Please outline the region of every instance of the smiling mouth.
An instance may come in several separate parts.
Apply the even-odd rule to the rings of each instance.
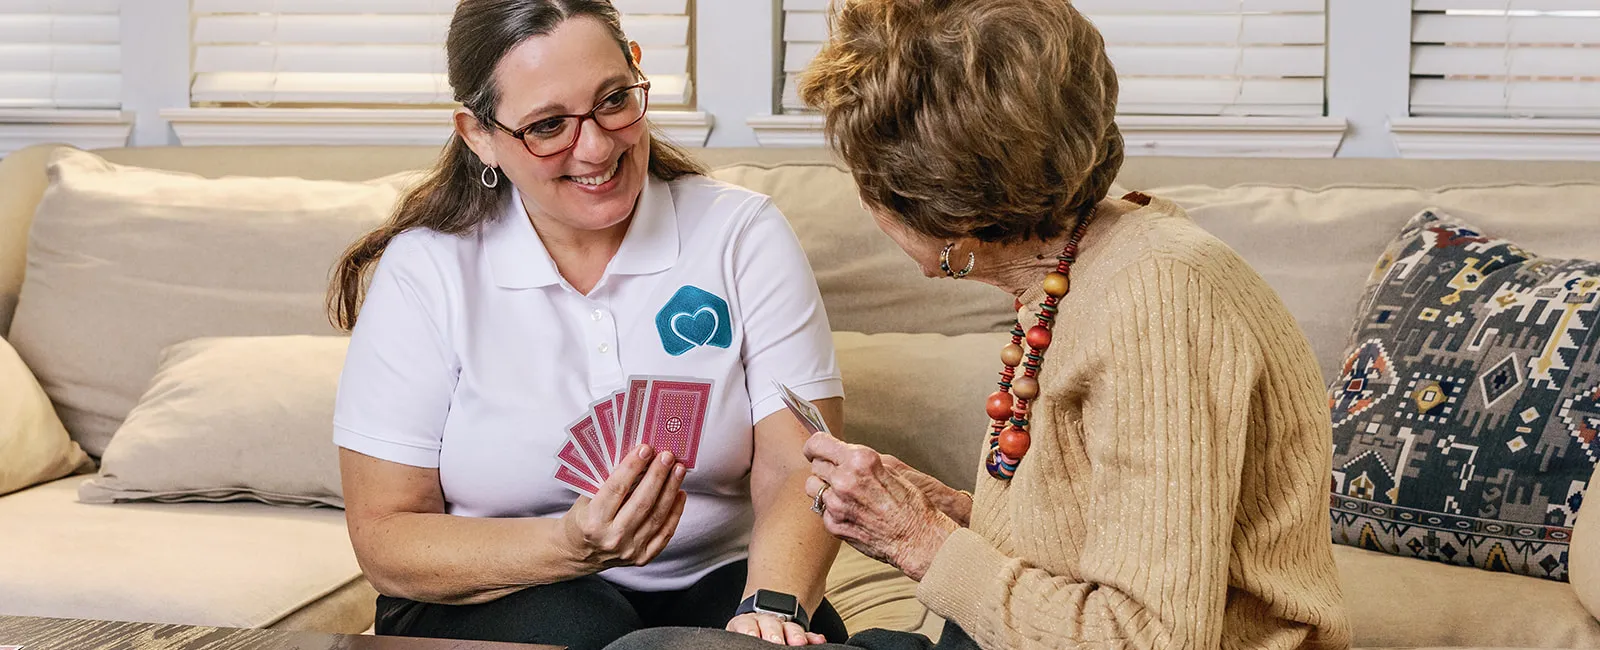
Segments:
[[[628,153],[625,153],[619,157],[610,170],[600,175],[585,177],[565,176],[564,179],[582,185],[590,187],[598,187],[603,185],[612,180],[620,170],[623,160],[627,158]]]

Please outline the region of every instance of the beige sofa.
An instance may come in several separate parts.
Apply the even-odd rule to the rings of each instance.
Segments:
[[[374,592],[359,573],[338,510],[227,503],[88,505],[77,501],[78,475],[0,497],[0,613],[359,632],[371,625]],[[1470,212],[1484,228],[1510,236],[1531,251],[1552,256],[1600,257],[1600,185],[1600,165],[1461,162],[1219,160],[1134,158],[1118,185],[1176,199],[1202,224],[1241,252],[1283,296],[1311,340],[1326,375],[1331,378],[1341,357],[1362,283],[1383,247],[1410,215],[1434,205]],[[1010,299],[977,285],[921,279],[860,212],[849,178],[820,151],[707,150],[718,177],[774,196],[807,246],[827,303],[846,377],[848,436],[897,454],[956,486],[971,486],[976,470],[983,397],[990,388],[998,328],[1007,322]],[[1572,585],[1336,547],[1357,647],[1600,647],[1600,532],[1598,519],[1575,534]],[[130,148],[98,152],[112,162],[216,176],[235,175],[360,180],[429,165],[435,152],[424,148]],[[830,596],[853,631],[878,626],[936,633],[941,622],[918,604],[909,580],[846,549],[830,576]],[[23,278],[30,220],[46,186],[45,165],[52,147],[34,147],[0,160],[0,334],[9,331]],[[223,321],[208,335],[261,334],[253,325]],[[102,358],[122,354],[111,341],[82,340]],[[23,353],[35,372],[53,360],[48,350]],[[261,278],[296,274],[261,267]],[[328,334],[331,329],[313,329],[269,334]],[[313,311],[320,306],[302,298],[294,308]],[[313,299],[320,286],[294,288]],[[904,376],[886,375],[890,359]]]

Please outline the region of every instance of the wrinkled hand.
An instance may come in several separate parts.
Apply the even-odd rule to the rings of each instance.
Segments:
[[[943,513],[963,528],[969,524],[973,501],[969,495],[950,487],[933,477],[911,467],[893,455],[883,454],[881,458],[886,469],[898,475],[915,486]]]
[[[793,622],[785,622],[770,614],[760,613],[748,613],[734,617],[726,627],[728,631],[755,637],[777,644],[793,646],[819,645],[828,642],[821,634],[809,633],[798,624]]]
[[[686,471],[668,451],[657,455],[648,445],[641,445],[631,452],[600,487],[595,499],[581,496],[561,519],[568,552],[576,563],[593,573],[612,567],[646,565],[662,551],[675,533],[686,503],[686,494],[680,490]]]
[[[812,463],[812,476],[806,480],[806,493],[814,499],[820,490],[827,489],[821,500],[825,507],[822,517],[826,530],[869,557],[895,566],[912,579],[920,581],[946,538],[960,526],[936,507],[926,494],[900,471],[889,467],[882,455],[868,447],[845,443],[826,433],[816,433],[805,445],[805,455]]]

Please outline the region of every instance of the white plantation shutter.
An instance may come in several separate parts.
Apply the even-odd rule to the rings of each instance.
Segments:
[[[820,51],[828,36],[827,10],[830,0],[783,0],[784,20],[783,34],[784,48],[784,69],[781,105],[785,112],[798,112],[808,110],[798,96],[798,78]]]
[[[117,108],[121,106],[120,44],[120,0],[0,0],[0,108],[50,108],[73,109]]]
[[[447,77],[444,44],[456,0],[193,0],[195,59],[191,101],[200,104],[383,105],[445,105],[453,103]],[[657,106],[683,105],[689,101],[690,34],[686,0],[615,0],[614,4],[624,13],[624,30],[643,48],[645,73],[653,80],[652,103]]]
[[[1326,54],[1326,0],[1074,0],[1074,6],[1091,18],[1104,36],[1120,79],[1120,113],[1139,115],[1320,116],[1324,113]],[[818,52],[827,35],[826,0],[785,0],[785,87],[782,106],[787,110],[803,109],[794,90],[794,79]]]
[[[1600,0],[1414,0],[1411,114],[1421,116],[1600,118]]]
[[[612,0],[613,4],[623,15],[623,27],[629,38],[639,43],[642,51],[642,67],[645,74],[652,82],[651,106],[688,106],[693,104],[692,63],[693,38],[688,0]]]

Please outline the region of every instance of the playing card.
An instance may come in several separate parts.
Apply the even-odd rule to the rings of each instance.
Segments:
[[[556,479],[582,495],[594,498],[599,490],[598,485],[576,472],[572,467],[565,464],[559,464],[554,475]]]
[[[650,445],[658,451],[670,451],[686,468],[694,469],[712,389],[712,382],[692,379],[658,379],[651,379],[644,406],[639,433],[641,442]]]
[[[615,404],[611,396],[591,404],[591,413],[598,430],[599,436],[603,449],[607,466],[607,475],[621,454],[617,447],[619,443],[616,428]]]
[[[576,444],[590,468],[600,474],[601,481],[609,477],[610,465],[607,461],[598,426],[593,417],[586,415],[568,428],[569,436]]]
[[[575,442],[569,439],[561,449],[557,456],[558,462],[569,466],[579,474],[593,483],[597,484],[603,482],[600,473],[589,466],[581,451],[577,447]]]
[[[645,377],[630,377],[628,385],[624,393],[624,406],[620,413],[621,426],[619,428],[619,447],[623,455],[629,453],[640,443],[639,436],[639,425],[641,420],[649,385],[649,379]]]
[[[778,391],[780,398],[808,432],[812,434],[820,432],[829,432],[826,423],[819,410],[810,402],[797,394],[785,385],[774,379],[772,382]]]

